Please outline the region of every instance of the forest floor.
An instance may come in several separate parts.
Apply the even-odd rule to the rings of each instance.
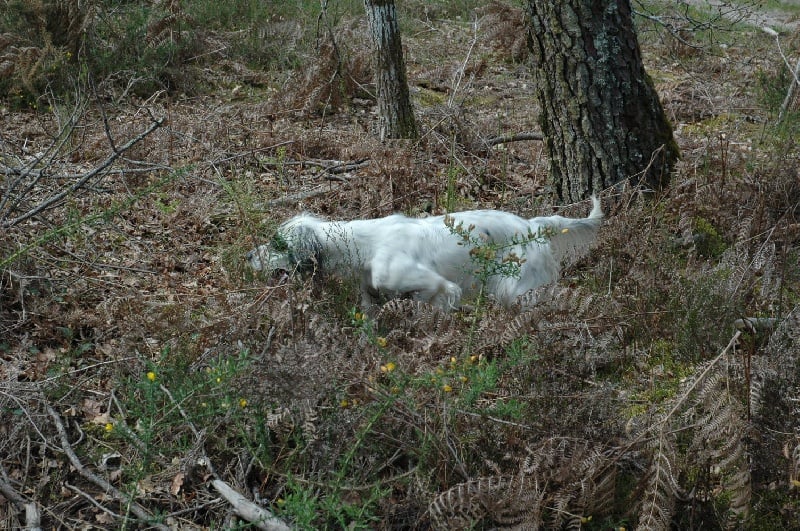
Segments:
[[[739,519],[748,529],[792,528],[800,517],[800,415],[797,411],[800,341],[800,96],[797,92],[778,118],[800,50],[798,10],[762,11],[777,37],[751,25],[691,37],[694,47],[647,23],[641,26],[642,52],[681,147],[682,159],[669,188],[644,200],[636,190],[601,193],[608,215],[592,254],[566,270],[559,285],[540,291],[536,309],[519,315],[488,303],[450,315],[407,301],[389,302],[373,320],[362,315],[353,281],[264,278],[245,268],[244,253],[269,239],[278,223],[302,210],[339,220],[493,207],[525,215],[586,215],[588,204],[554,205],[543,143],[525,140],[490,146],[485,140],[498,135],[538,130],[537,110],[518,12],[492,5],[470,22],[420,14],[403,29],[408,75],[422,136],[418,142],[376,140],[368,45],[357,21],[340,23],[333,35],[345,44],[338,78],[334,49],[323,42],[306,68],[275,76],[224,59],[202,71],[203,94],[130,96],[119,90],[75,108],[19,109],[3,104],[0,164],[7,169],[45,160],[46,176],[19,205],[21,212],[45,201],[72,175],[85,175],[152,126],[107,172],[49,210],[0,232],[0,487],[0,527],[15,529],[25,524],[24,501],[36,502],[46,529],[145,527],[158,524],[180,529],[230,528],[241,523],[210,481],[218,478],[299,529],[499,528],[543,522],[603,529],[626,527],[720,529]],[[775,317],[765,331],[736,327],[736,320]]]

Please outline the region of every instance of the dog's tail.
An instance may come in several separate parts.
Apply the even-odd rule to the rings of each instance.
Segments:
[[[550,245],[555,258],[560,262],[564,261],[568,262],[576,260],[586,253],[595,240],[604,215],[602,209],[600,200],[595,196],[591,196],[593,207],[588,217],[575,219],[561,216],[540,217],[529,220],[542,227],[546,227],[550,237]]]

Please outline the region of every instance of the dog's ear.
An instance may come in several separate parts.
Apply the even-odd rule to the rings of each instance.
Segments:
[[[273,236],[270,242],[270,248],[274,251],[281,253],[286,253],[290,250],[288,241],[284,235],[278,230]]]
[[[288,256],[295,266],[297,271],[303,274],[313,274],[321,265],[322,255],[321,250],[321,245],[314,230],[310,227],[301,225],[293,227],[291,234],[291,240],[285,239]]]

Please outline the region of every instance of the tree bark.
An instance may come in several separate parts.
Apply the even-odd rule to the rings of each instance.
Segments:
[[[387,138],[416,138],[418,134],[410,99],[400,36],[394,0],[364,0],[371,37],[375,46],[377,96],[379,120],[379,134],[382,141]]]
[[[534,59],[535,92],[541,107],[540,122],[550,160],[550,173],[560,202],[574,202],[615,185],[628,182],[651,189],[664,187],[680,154],[652,81],[644,69],[632,18],[630,0],[528,0],[529,43]]]

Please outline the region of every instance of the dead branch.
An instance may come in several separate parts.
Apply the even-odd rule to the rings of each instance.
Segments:
[[[0,463],[0,493],[8,500],[19,510],[25,512],[25,529],[29,531],[41,531],[40,512],[36,503],[28,501],[11,486],[5,469]]]
[[[70,442],[64,425],[59,414],[49,405],[47,405],[47,410],[53,421],[61,441],[61,449],[68,457],[72,465],[80,475],[100,488],[114,498],[125,504],[138,519],[163,531],[169,531],[169,527],[165,525],[154,522],[154,516],[142,506],[130,497],[124,494],[102,477],[98,476],[85,467],[75,453]]]
[[[769,35],[775,38],[778,51],[784,63],[792,77],[785,97],[780,108],[777,123],[781,122],[793,99],[797,87],[800,86],[800,59],[797,64],[793,69],[783,50],[780,42],[779,33],[768,26],[763,26],[762,30]]]
[[[370,164],[370,158],[363,158],[352,162],[345,162],[332,165],[324,168],[324,172],[331,174],[336,174],[343,173],[364,167]]]
[[[528,141],[532,140],[537,141],[541,141],[545,138],[541,133],[529,132],[524,132],[520,133],[515,133],[493,137],[485,140],[485,143],[490,146],[520,141]]]
[[[734,327],[738,330],[744,332],[748,332],[752,334],[759,334],[772,332],[777,324],[780,320],[776,318],[745,317],[745,318],[736,319],[734,322]]]
[[[233,507],[237,515],[251,523],[259,529],[267,531],[289,531],[292,529],[281,520],[274,516],[271,512],[248,500],[225,482],[219,479],[213,479],[211,484],[223,498],[225,498]]]
[[[318,186],[318,187],[305,191],[274,199],[260,205],[254,205],[258,208],[269,210],[270,207],[287,205],[295,203],[314,197],[325,194],[329,191],[329,188],[322,186]]]
[[[71,194],[83,187],[92,179],[102,174],[123,154],[163,124],[164,118],[153,119],[153,121],[147,129],[134,137],[117,149],[104,161],[98,166],[84,174],[71,185],[38,204],[27,212],[13,219],[4,221],[0,225],[5,228],[12,227],[58,204]],[[24,192],[8,205],[9,212],[24,200],[26,194]],[[12,193],[13,185],[6,190],[6,195],[3,199],[3,203],[8,202],[8,194]],[[21,176],[29,175],[29,171],[24,171]],[[33,185],[29,185],[25,191],[29,191]],[[42,177],[41,171],[37,180]]]
[[[268,531],[290,531],[290,527],[281,520],[274,516],[271,512],[248,500],[222,480],[212,479],[211,484],[223,498],[231,504],[238,515],[260,529]],[[160,389],[165,393],[184,419],[199,442],[203,439],[203,434],[195,426],[180,404],[174,397],[167,387],[161,384]],[[217,476],[211,461],[203,450],[199,462],[209,470],[213,476]]]

